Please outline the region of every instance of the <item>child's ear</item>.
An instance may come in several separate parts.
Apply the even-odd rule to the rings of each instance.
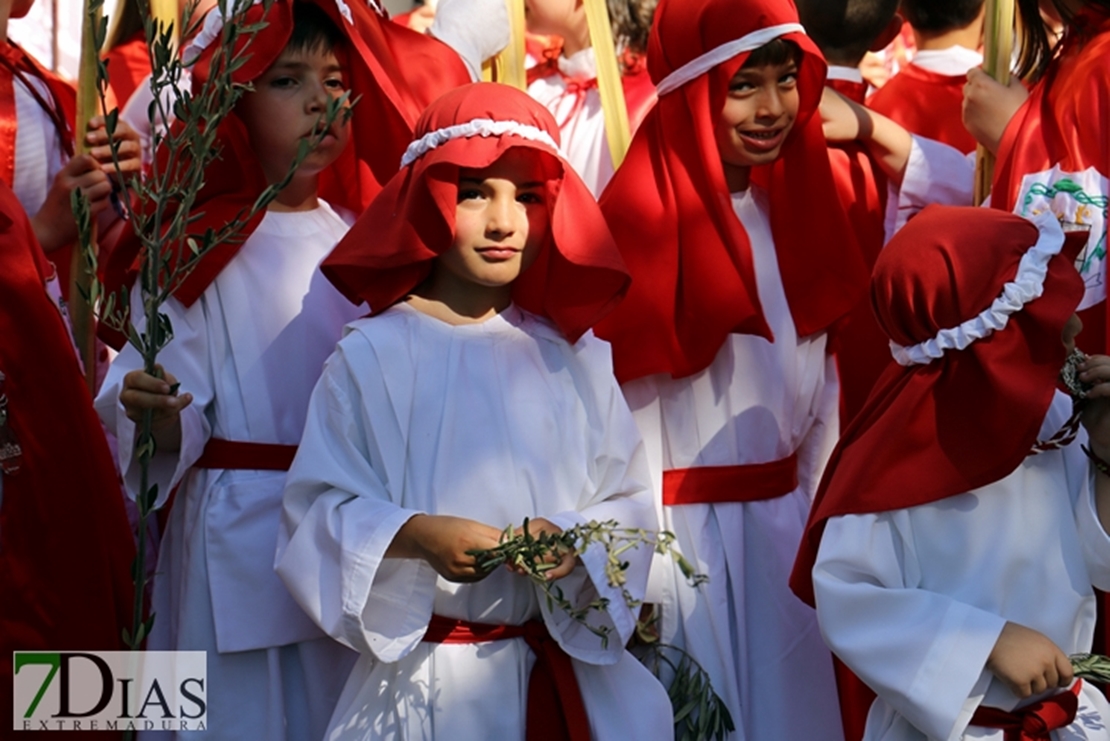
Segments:
[[[878,52],[884,49],[900,34],[904,21],[902,16],[896,12],[888,24],[871,45],[870,51],[874,52]]]

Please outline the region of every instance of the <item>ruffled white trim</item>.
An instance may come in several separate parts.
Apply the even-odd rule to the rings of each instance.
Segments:
[[[183,53],[183,59],[186,63],[190,63],[200,56],[206,48],[219,38],[226,20],[216,5],[205,16],[201,30],[196,34]],[[227,0],[228,11],[233,15],[241,8],[238,12],[245,12],[246,9],[255,5],[261,4],[262,0],[253,0],[249,5],[243,6],[241,0]]]
[[[891,340],[890,347],[895,361],[904,366],[924,365],[942,357],[947,350],[963,350],[975,341],[986,337],[1006,326],[1011,315],[1021,310],[1025,304],[1043,295],[1045,280],[1051,258],[1059,253],[1064,243],[1065,234],[1056,217],[1049,211],[1030,218],[1040,232],[1039,240],[1022,256],[1015,279],[1004,286],[1001,294],[986,310],[956,327],[942,330],[932,339],[904,348]]]
[[[558,145],[546,131],[533,126],[514,121],[501,121],[483,118],[473,120],[433,131],[414,141],[409,145],[401,160],[401,168],[406,167],[430,151],[454,139],[478,136],[488,137],[493,136],[499,137],[509,135],[543,143],[551,148],[556,155],[558,151]]]
[[[790,33],[805,33],[803,26],[797,23],[789,23],[763,28],[710,50],[667,75],[656,87],[657,95],[661,97],[675,90],[719,65],[741,53],[754,50],[775,39]]]

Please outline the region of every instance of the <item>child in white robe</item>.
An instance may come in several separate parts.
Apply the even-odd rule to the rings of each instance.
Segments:
[[[103,420],[119,435],[121,464],[131,495],[137,494],[140,465],[133,454],[136,424],[144,408],[154,408],[157,449],[150,480],[158,485],[158,503],[163,506],[176,488],[153,588],[154,625],[148,648],[208,651],[208,738],[283,740],[320,739],[355,655],[326,636],[298,607],[273,571],[284,476],[302,433],[309,395],[345,324],[366,312],[345,299],[319,272],[319,264],[349,228],[334,209],[362,210],[381,187],[370,176],[377,156],[400,155],[412,134],[403,122],[416,111],[392,109],[390,100],[372,80],[374,66],[361,29],[379,22],[365,5],[325,2],[277,2],[265,12],[266,27],[251,41],[249,61],[235,73],[252,85],[220,130],[221,158],[210,165],[195,209],[197,233],[220,228],[286,173],[300,144],[317,130],[329,100],[349,89],[358,102],[349,121],[335,121],[271,205],[248,224],[244,242],[223,245],[206,254],[163,306],[175,336],[159,355],[164,380],[142,373],[143,359],[128,345],[116,359],[97,405]],[[223,20],[214,10],[195,40],[194,84],[202,84]],[[327,177],[343,183],[345,200],[328,202],[316,196]],[[134,240],[114,255],[109,271],[130,266],[139,247]],[[452,52],[433,40],[410,33],[413,43]],[[257,3],[246,14],[250,21],[261,19],[265,7]],[[142,316],[142,303],[135,288],[132,317]],[[170,393],[174,382],[180,382],[181,395]]]
[[[823,634],[834,652],[877,693],[863,737],[869,741],[915,741],[927,739],[1108,739],[1110,707],[1097,687],[1074,679],[1068,655],[1090,651],[1095,625],[1094,586],[1110,587],[1110,470],[1100,461],[1110,453],[1110,358],[1095,355],[1078,365],[1078,379],[1090,388],[1081,407],[1054,387],[1081,325],[1073,313],[1083,293],[1082,280],[1071,264],[1087,234],[1068,241],[1052,213],[1030,221],[1001,211],[933,206],[925,210],[889,243],[874,268],[873,302],[895,358],[831,458],[799,557],[793,584],[800,596],[816,605]],[[1080,444],[1088,444],[1102,473],[1085,457]]]
[[[324,264],[324,272],[348,294],[375,306],[375,316],[351,324],[314,391],[305,434],[288,480],[277,569],[300,604],[330,635],[361,653],[328,729],[327,739],[671,738],[673,722],[666,694],[655,678],[624,649],[637,617],[605,572],[606,552],[596,545],[561,560],[547,575],[574,604],[608,600],[589,620],[612,630],[607,642],[548,603],[531,579],[503,568],[483,573],[468,550],[497,546],[502,528],[529,520],[533,531],[557,532],[590,520],[616,520],[624,527],[656,528],[643,444],[612,374],[608,348],[587,330],[626,291],[628,278],[595,202],[557,150],[558,128],[545,108],[508,86],[479,83],[447,94],[424,113],[400,171]],[[625,554],[628,593],[641,598],[652,554],[641,548]]]
[[[600,204],[634,279],[627,299],[596,328],[599,336],[612,342],[615,370],[644,437],[662,504],[663,527],[676,535],[681,550],[710,581],[692,590],[678,570],[661,558],[651,580],[661,611],[661,640],[684,647],[704,668],[737,724],[733,738],[839,740],[842,736],[832,659],[819,634],[814,613],[791,595],[787,579],[821,471],[837,437],[838,386],[828,330],[865,296],[866,271],[847,218],[839,202],[816,108],[823,88],[826,63],[801,28],[794,3],[783,0],[661,0],[649,44],[648,67],[660,93]]]

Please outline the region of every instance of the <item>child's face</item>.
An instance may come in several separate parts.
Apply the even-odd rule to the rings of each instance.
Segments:
[[[454,243],[439,259],[440,267],[465,282],[493,288],[507,286],[532,264],[547,234],[549,217],[545,193],[545,172],[540,156],[523,148],[513,148],[487,169],[460,169]]]
[[[557,35],[565,35],[568,30],[576,28],[581,22],[584,17],[584,6],[581,0],[525,0],[526,25],[529,32],[542,35],[552,34]]]
[[[747,67],[742,67],[731,79],[726,101],[715,125],[715,136],[717,147],[726,171],[730,168],[744,168],[771,163],[777,158],[798,114],[799,106],[799,95],[797,87],[797,65],[792,59],[782,64]]]
[[[345,90],[342,71],[334,51],[312,50],[285,51],[271,67],[253,83],[255,91],[244,94],[235,110],[245,124],[256,154],[269,181],[276,182],[283,177],[296,156],[300,142],[311,137],[322,124],[329,100],[341,96]],[[349,124],[340,117],[331,126],[321,142],[303,161],[297,172],[297,177],[314,176],[336,160],[349,141]]]

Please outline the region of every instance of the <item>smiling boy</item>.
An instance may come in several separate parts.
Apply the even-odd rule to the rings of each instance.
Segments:
[[[831,658],[821,639],[813,612],[790,594],[787,577],[824,461],[837,437],[837,383],[826,331],[861,298],[866,276],[836,195],[816,108],[826,70],[819,53],[800,28],[792,2],[662,1],[649,45],[648,65],[660,98],[635,137],[628,156],[600,202],[634,279],[628,297],[598,328],[598,335],[613,342],[615,370],[644,437],[662,503],[663,526],[676,534],[680,549],[710,581],[691,589],[672,565],[657,561],[653,597],[662,604],[661,639],[685,647],[707,671],[738,725],[737,739],[839,739],[841,733]]]

